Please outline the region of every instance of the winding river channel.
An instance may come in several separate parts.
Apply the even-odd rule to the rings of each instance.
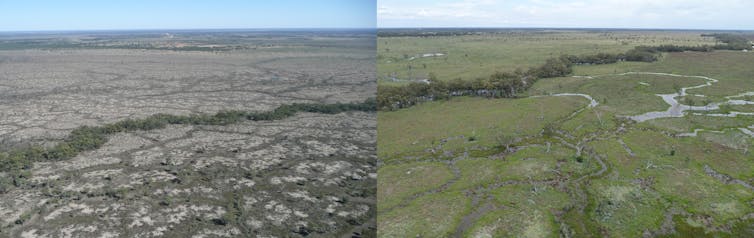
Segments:
[[[706,80],[704,84],[681,88],[678,92],[669,94],[655,94],[663,99],[669,106],[667,110],[663,111],[654,111],[632,116],[628,116],[629,119],[639,122],[662,118],[681,117],[685,115],[684,111],[710,111],[720,109],[720,105],[745,105],[754,104],[754,102],[736,98],[747,96],[754,96],[754,92],[748,92],[725,97],[728,101],[712,103],[704,106],[694,106],[681,104],[676,98],[688,95],[686,90],[697,89],[710,86],[720,80],[704,76],[686,75],[650,72],[627,72],[627,73],[604,75],[600,76],[607,76],[615,75],[619,76],[632,75],[658,75],[674,77],[699,78]],[[718,117],[734,117],[740,115],[754,115],[754,112],[746,112],[730,111],[725,114],[719,113],[703,113],[695,112],[694,115],[700,115]],[[593,99],[590,95],[578,93],[560,93],[549,96],[579,96],[587,98],[590,102],[589,107],[596,107],[599,103]],[[738,128],[739,131],[750,136],[754,137],[754,126],[750,126],[746,128]],[[702,129],[697,129],[692,132],[679,134],[679,136],[696,136],[698,132],[706,130]],[[572,76],[579,78],[587,78],[591,79],[599,76]],[[696,94],[693,96],[704,97],[704,95]],[[720,131],[710,131],[713,132],[722,132]]]

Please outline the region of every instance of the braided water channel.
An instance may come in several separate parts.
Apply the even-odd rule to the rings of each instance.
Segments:
[[[653,111],[626,117],[634,121],[639,122],[663,118],[682,117],[686,115],[685,111],[695,111],[692,115],[698,115],[718,117],[735,117],[739,115],[754,115],[754,112],[748,112],[730,111],[726,113],[701,113],[697,111],[710,111],[719,110],[721,105],[754,105],[754,102],[736,98],[754,95],[754,91],[747,92],[735,95],[724,97],[728,101],[711,103],[703,106],[698,106],[684,105],[675,98],[689,95],[686,90],[697,89],[710,86],[720,80],[705,76],[686,75],[652,72],[626,72],[626,73],[595,76],[572,76],[579,78],[587,78],[592,79],[597,77],[606,76],[646,75],[655,75],[675,77],[694,78],[699,78],[707,81],[703,84],[680,88],[678,92],[669,94],[655,94],[663,99],[663,101],[669,105],[668,109],[664,111]],[[549,96],[581,96],[590,100],[589,107],[596,107],[599,103],[594,100],[590,95],[578,93],[560,93]],[[750,136],[754,137],[754,132],[751,131],[754,125],[744,128],[738,128],[741,132]],[[678,134],[678,136],[695,136],[701,131],[706,131],[703,129],[696,129],[692,132]],[[699,94],[693,96],[706,97],[705,95]],[[723,132],[721,131],[710,131],[713,132]]]

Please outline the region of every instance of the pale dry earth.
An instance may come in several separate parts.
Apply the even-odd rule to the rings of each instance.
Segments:
[[[332,237],[369,236],[374,233],[376,178],[376,113],[348,112],[334,115],[304,113],[279,121],[246,121],[226,126],[202,126],[176,125],[157,130],[115,134],[99,149],[82,153],[68,161],[36,162],[25,185],[0,194],[0,237]],[[312,48],[268,49],[221,52],[109,49],[81,49],[0,51],[0,150],[30,144],[54,145],[75,128],[84,125],[96,126],[129,118],[142,118],[159,113],[179,114],[212,113],[222,110],[261,111],[296,102],[323,103],[360,102],[376,93],[374,50],[368,47],[345,49]],[[338,39],[368,41],[375,39]]]
[[[269,110],[283,103],[304,102],[321,102],[326,103],[360,101],[373,96],[375,91],[373,56],[368,55],[368,50],[349,52],[271,51],[255,50],[219,53],[148,50],[131,50],[109,49],[105,50],[63,50],[47,51],[39,50],[5,51],[0,52],[0,115],[0,141],[5,145],[33,140],[52,140],[61,138],[74,128],[83,125],[97,125],[127,118],[140,118],[159,113],[184,114],[217,111],[227,109],[252,110]]]

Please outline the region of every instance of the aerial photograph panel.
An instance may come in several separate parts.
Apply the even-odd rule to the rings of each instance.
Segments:
[[[376,232],[376,134],[375,1],[237,1],[225,0],[208,2],[162,1],[97,2],[89,1],[48,1],[0,2],[0,237],[374,237]]]
[[[660,1],[532,0],[510,1],[469,0],[413,1],[382,0],[378,3],[377,78],[378,134],[377,237],[754,237],[754,106],[754,17],[740,10],[754,7],[751,1]]]

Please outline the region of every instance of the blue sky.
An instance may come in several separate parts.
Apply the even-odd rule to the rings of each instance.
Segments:
[[[376,24],[376,0],[202,0],[138,0],[120,1],[90,0],[68,0],[64,1],[52,0],[0,0],[0,31],[80,30],[136,29],[259,28],[374,28]]]
[[[576,0],[377,0],[378,15],[377,27],[573,27],[596,28],[659,28],[690,29],[733,29],[754,30],[754,1],[749,0]]]

